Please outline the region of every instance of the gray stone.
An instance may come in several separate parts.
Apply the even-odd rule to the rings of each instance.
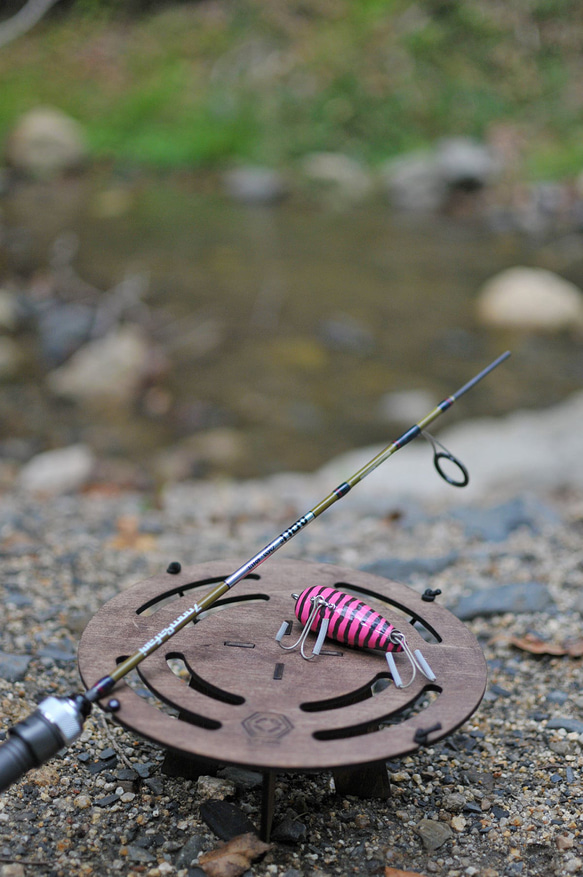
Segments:
[[[490,508],[459,507],[451,512],[452,517],[463,524],[466,534],[470,538],[476,537],[491,542],[503,542],[511,532],[521,526],[526,526],[537,534],[544,523],[556,524],[560,522],[558,515],[549,507],[521,497],[517,497],[507,502]]]
[[[282,843],[295,844],[299,843],[306,839],[306,825],[293,816],[287,816],[275,826],[272,835],[274,841]]]
[[[415,830],[420,837],[425,848],[428,852],[432,852],[436,850],[453,837],[452,831],[446,823],[429,819],[423,819],[418,824]]]
[[[230,766],[218,770],[216,775],[234,783],[238,789],[249,790],[261,787],[263,782],[263,775],[258,772]]]
[[[51,303],[51,305],[42,309],[37,319],[37,325],[42,353],[44,358],[51,367],[60,365],[88,340],[94,317],[94,309],[88,305],[80,303]]]
[[[583,721],[570,718],[556,717],[547,721],[546,728],[550,730],[563,729],[570,733],[575,732],[573,733],[583,734]]]
[[[195,834],[185,843],[178,855],[175,862],[175,868],[178,870],[192,866],[195,861],[203,850],[203,839],[200,835]]]
[[[4,652],[0,652],[0,677],[9,682],[21,681],[24,677],[26,673],[32,656],[24,655],[9,654]]]
[[[452,792],[444,795],[442,803],[445,810],[452,812],[459,813],[463,811],[466,804],[466,800],[464,795],[458,792]]]
[[[553,607],[554,603],[547,588],[544,584],[535,582],[504,585],[492,588],[484,588],[472,594],[462,598],[452,610],[457,617],[463,620],[468,620],[478,616],[489,616],[497,614],[511,613],[516,614],[541,612]]]
[[[49,645],[39,650],[37,654],[40,657],[49,658],[58,663],[68,663],[76,661],[76,655],[74,651],[68,651],[56,645],[50,644]]]
[[[127,847],[127,857],[129,861],[140,863],[149,863],[156,862],[157,860],[156,856],[148,850],[140,846],[134,844]]]

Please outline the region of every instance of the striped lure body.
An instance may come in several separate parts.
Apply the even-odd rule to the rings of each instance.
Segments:
[[[391,640],[391,633],[396,630],[393,624],[357,597],[328,586],[312,586],[305,589],[296,600],[295,615],[303,625],[307,625],[316,597],[326,602],[313,620],[310,628],[314,633],[318,631],[324,619],[328,620],[327,636],[348,646],[398,652],[402,650],[402,645]]]

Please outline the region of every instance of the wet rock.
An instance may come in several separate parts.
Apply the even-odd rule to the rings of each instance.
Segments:
[[[140,328],[132,325],[125,325],[83,346],[63,365],[51,372],[48,377],[48,387],[57,395],[86,402],[124,405],[132,401],[151,373],[152,362],[156,356]]]
[[[438,849],[453,837],[450,827],[446,824],[435,820],[423,819],[418,824],[415,830],[420,837],[425,848],[428,852],[432,852]]]
[[[469,620],[477,616],[489,616],[498,614],[511,613],[516,614],[542,612],[552,607],[554,603],[548,589],[544,584],[536,582],[530,582],[505,585],[493,588],[484,588],[472,594],[462,598],[452,610],[456,616],[462,620]]]
[[[459,188],[469,190],[473,190],[485,187],[492,181],[498,171],[498,164],[489,148],[485,145],[470,138],[460,137],[456,138],[446,138],[438,143],[435,156],[436,165],[440,175],[445,184],[451,188]]]
[[[436,213],[445,205],[447,198],[447,187],[436,165],[432,152],[419,152],[399,157],[385,164],[381,172],[381,178],[392,205],[397,209],[418,214]]]
[[[32,657],[25,655],[9,654],[4,652],[0,652],[0,678],[10,682],[14,682],[21,681],[25,676]]]
[[[250,204],[272,204],[280,201],[287,195],[287,186],[283,177],[278,171],[266,167],[254,166],[244,166],[228,170],[223,175],[222,180],[226,193],[234,200]]]
[[[78,490],[87,482],[94,468],[95,460],[92,451],[86,445],[80,444],[65,448],[43,452],[32,458],[21,470],[19,484],[22,489],[28,492],[56,495]]]
[[[418,576],[431,577],[457,562],[459,555],[454,551],[445,555],[426,558],[421,557],[408,559],[391,558],[383,559],[361,567],[363,571],[382,576],[392,580],[407,582]]]
[[[364,199],[372,192],[372,185],[370,177],[360,163],[348,156],[340,153],[326,152],[308,154],[302,162],[302,171],[309,180],[323,189],[326,193],[349,201],[356,202]]]
[[[256,833],[256,828],[249,818],[235,805],[221,800],[210,800],[202,803],[200,807],[200,816],[212,831],[222,840],[229,840],[239,835],[249,833]]]
[[[85,162],[88,153],[83,129],[76,121],[59,110],[51,107],[39,107],[25,114],[18,120],[7,141],[6,148],[6,159],[11,166],[20,172],[35,178],[50,178],[78,168]]]
[[[583,294],[575,285],[546,269],[526,267],[515,267],[506,270],[493,277],[483,286],[478,295],[476,305],[478,319],[485,325],[501,328],[550,332],[571,328],[581,328],[583,324]]]

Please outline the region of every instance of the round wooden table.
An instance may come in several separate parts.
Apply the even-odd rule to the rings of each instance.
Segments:
[[[483,696],[488,675],[483,654],[473,634],[450,612],[402,584],[373,575],[330,564],[276,559],[259,567],[199,619],[183,628],[116,686],[113,696],[120,704],[113,718],[128,729],[176,753],[185,762],[230,764],[262,770],[264,777],[263,837],[269,837],[273,807],[273,785],[276,772],[333,769],[338,790],[357,794],[364,777],[368,793],[389,794],[384,761],[432,744],[456,729],[475,711]],[[79,668],[87,688],[110,672],[115,663],[134,652],[240,564],[240,560],[208,562],[144,580],[110,600],[90,621],[79,643]],[[405,633],[412,649],[420,648],[436,676],[434,683],[419,674],[410,688],[396,689],[382,653],[353,649],[327,639],[321,655],[308,662],[297,651],[284,651],[274,639],[284,620],[293,624],[281,644],[292,643],[300,634],[292,595],[311,585],[328,585],[360,597]],[[411,674],[404,654],[395,657],[405,682]]]

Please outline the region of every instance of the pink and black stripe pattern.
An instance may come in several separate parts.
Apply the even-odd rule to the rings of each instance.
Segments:
[[[329,620],[327,636],[341,643],[352,646],[398,652],[402,650],[401,644],[391,642],[390,635],[396,629],[389,621],[357,597],[328,586],[313,586],[305,589],[297,599],[295,613],[301,624],[306,625],[313,606],[312,599],[319,597],[327,602],[316,616],[311,626],[312,631],[316,633],[324,617]]]

